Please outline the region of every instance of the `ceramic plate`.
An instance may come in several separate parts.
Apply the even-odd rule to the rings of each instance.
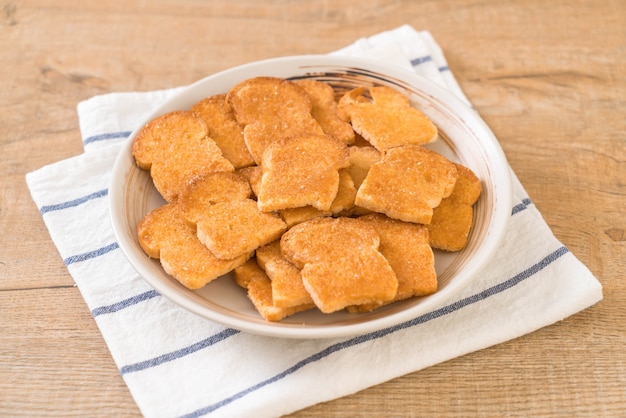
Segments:
[[[237,82],[256,76],[272,76],[288,78],[313,78],[327,82],[336,88],[348,90],[357,86],[386,85],[399,90],[408,95],[413,105],[426,114],[439,127],[440,139],[429,147],[451,159],[471,168],[482,181],[483,192],[474,210],[474,223],[466,248],[456,253],[435,252],[439,289],[434,295],[397,302],[365,314],[349,314],[344,311],[326,315],[314,310],[297,314],[276,323],[268,323],[260,317],[242,289],[227,275],[216,280],[199,290],[189,290],[165,273],[157,260],[149,259],[138,245],[135,228],[145,214],[164,202],[153,186],[149,173],[136,167],[131,152],[132,141],[140,126],[132,134],[117,159],[109,191],[112,222],[120,247],[139,274],[163,296],[184,308],[207,319],[242,331],[271,336],[293,338],[321,338],[346,336],[375,331],[394,326],[435,309],[473,279],[498,247],[511,213],[511,187],[508,164],[495,137],[474,111],[450,93],[407,70],[388,67],[370,59],[329,56],[297,56],[260,61],[227,70],[198,81],[162,105],[145,122],[169,111],[187,109],[205,97],[226,92]]]

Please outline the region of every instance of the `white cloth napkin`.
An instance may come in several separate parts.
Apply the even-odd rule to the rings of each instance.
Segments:
[[[140,93],[113,93],[92,98],[77,105],[85,153],[27,174],[28,187],[54,242],[93,315],[121,373],[143,415],[152,417],[243,416],[268,417],[286,414],[320,402],[338,398],[394,378],[520,336],[563,319],[602,300],[602,290],[598,281],[553,235],[515,176],[510,224],[501,249],[471,284],[433,311],[392,328],[352,338],[308,340],[286,340],[246,334],[200,318],[164,299],[136,274],[115,241],[107,210],[107,190],[114,160],[127,136],[153,109],[179,89]],[[428,32],[417,32],[408,25],[358,41],[337,53],[377,57],[409,68],[446,87],[467,101],[446,64],[442,51]]]

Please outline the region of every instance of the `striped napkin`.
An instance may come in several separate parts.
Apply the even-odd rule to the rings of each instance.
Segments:
[[[128,134],[164,100],[177,93],[178,89],[139,93],[115,93],[94,97],[77,105],[85,153],[27,174],[28,187],[58,250],[87,304],[121,373],[143,415],[151,417],[247,416],[264,417],[280,416],[320,402],[338,398],[397,377],[520,336],[559,321],[602,300],[602,289],[596,278],[554,236],[513,174],[514,200],[509,227],[499,252],[470,285],[430,312],[394,327],[351,338],[304,340],[288,340],[252,335],[201,319],[160,296],[134,271],[117,245],[108,216],[108,186],[114,161]],[[417,32],[408,25],[358,41],[335,53],[375,57],[407,67],[449,89],[466,101],[439,48],[428,32]]]

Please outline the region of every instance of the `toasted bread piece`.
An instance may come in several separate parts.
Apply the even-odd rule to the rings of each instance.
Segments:
[[[150,171],[155,187],[168,202],[174,201],[192,178],[208,172],[219,171],[234,171],[234,167],[222,154],[221,150],[213,140],[208,137],[208,129],[206,123],[195,114],[189,111],[175,111],[160,116],[147,123],[139,132],[133,141],[132,152],[139,167]]]
[[[393,299],[397,293],[398,281],[387,259],[377,250],[381,239],[373,226],[357,219],[341,217],[342,218],[317,218],[294,226],[282,236],[280,246],[283,256],[301,270],[303,283],[318,308],[325,313],[331,313],[349,306],[367,304],[381,304]]]
[[[347,169],[351,176],[355,187],[358,190],[367,175],[370,168],[373,164],[382,160],[383,153],[371,146],[353,146],[349,147],[350,154],[349,156],[350,164]]]
[[[227,259],[236,257],[240,254],[252,251],[263,245],[279,238],[286,229],[286,225],[278,215],[259,211],[256,202],[250,199],[240,201],[222,202],[209,206],[206,210],[206,216],[197,223],[197,231],[198,237],[217,257]]]
[[[424,296],[434,293],[437,289],[437,280],[434,255],[429,243],[428,229],[423,225],[405,222],[393,219],[381,214],[369,214],[358,219],[373,225],[380,237],[380,245],[379,250],[388,261],[396,275],[398,282],[398,289],[395,297],[388,303],[409,298],[415,296]],[[381,305],[369,304],[351,308],[350,310],[360,312],[369,311]]]
[[[351,176],[347,168],[339,169],[339,185],[337,194],[331,205],[330,210],[334,215],[338,215],[342,213],[345,213],[353,209],[357,191]]]
[[[311,206],[300,207],[278,210],[279,215],[287,225],[288,228],[294,225],[319,216],[329,216],[333,214],[330,210],[322,211]],[[262,177],[262,168],[259,166],[252,166],[239,170],[239,173],[242,177],[247,178],[255,196],[258,196]]]
[[[337,113],[339,118],[345,122],[350,123],[352,114],[360,103],[367,103],[370,101],[362,95],[366,91],[366,87],[357,87],[343,94],[339,99],[337,107]],[[358,132],[355,132],[355,141],[364,139]]]
[[[213,139],[222,151],[224,157],[230,161],[235,168],[240,168],[253,165],[254,161],[247,148],[244,140],[243,129],[238,123],[233,114],[229,106],[226,106],[226,94],[222,94],[209,97],[202,100],[193,105],[190,110],[198,115],[206,122],[208,130],[208,136]]]
[[[408,145],[387,150],[382,160],[372,165],[357,194],[354,204],[376,212],[383,213],[392,218],[415,223],[429,224],[432,217],[433,208],[438,206],[443,198],[451,194],[458,176],[455,164],[440,154],[417,145]]]
[[[350,164],[347,168],[354,185],[356,191],[358,191],[368,172],[371,165],[381,160],[383,155],[384,154],[370,145],[364,146],[350,146]],[[359,206],[353,202],[352,207],[342,211],[339,214],[343,216],[360,216],[372,213],[372,211],[368,209]],[[354,198],[356,199],[356,194]]]
[[[260,268],[257,262],[255,257],[253,256],[244,263],[233,270],[232,276],[236,284],[242,288],[247,289],[250,282],[257,274]]]
[[[350,124],[344,121],[338,116],[337,105],[333,88],[328,84],[324,82],[312,79],[300,79],[293,82],[303,88],[310,97],[312,104],[311,114],[320,125],[325,133],[347,144],[353,144],[355,139],[354,132]]]
[[[299,269],[285,259],[282,255],[280,248],[280,241],[278,240],[261,247],[256,250],[256,259],[258,264],[265,272],[271,281],[272,293],[272,297],[274,306],[284,308],[306,304],[313,305],[313,300],[304,286]]]
[[[194,178],[187,186],[180,196],[179,201],[179,206],[182,218],[194,227],[205,215],[206,208],[218,202],[228,202],[236,200],[244,200],[250,197],[251,193],[251,189],[248,182],[236,173],[226,172],[213,172]]]
[[[179,216],[179,209],[175,203],[169,203],[150,212],[141,220],[137,228],[139,244],[147,255],[153,258],[159,258],[163,269],[187,288],[192,289],[198,289],[215,279],[229,272],[246,261],[251,256],[252,252],[244,254],[229,260],[222,260],[215,257],[198,239],[194,229],[188,226]]]
[[[240,82],[229,90],[226,99],[240,125],[244,126],[244,139],[249,151],[257,165],[261,165],[264,151],[271,143],[280,138],[304,134],[323,134],[323,130],[311,114],[312,104],[310,98],[304,90],[293,82],[284,79],[271,77],[256,77]]]
[[[195,224],[198,238],[205,245],[219,258],[226,259],[236,258],[241,254],[248,253],[259,247],[277,239],[286,229],[286,225],[277,214],[261,212],[254,200],[247,198],[250,194],[250,188],[248,182],[234,173],[211,173],[205,176],[195,179],[183,192],[180,199],[180,209],[181,215],[187,222]]]
[[[243,178],[247,180],[252,190],[254,197],[258,196],[262,175],[262,167],[255,165],[247,167],[236,170],[237,174]]]
[[[287,224],[287,228],[291,228],[293,226],[311,219],[319,217],[327,216],[331,216],[332,214],[331,210],[326,211],[322,211],[311,206],[305,206],[301,207],[279,210],[278,212],[282,219]]]
[[[330,210],[324,211],[308,206],[285,209],[277,211],[289,227],[309,219],[320,216],[328,216],[346,211],[354,207],[354,202],[356,195],[356,189],[350,175],[344,168],[339,171],[339,184],[337,194],[331,205]],[[253,192],[255,199],[259,192],[262,176],[262,170],[260,166],[249,166],[236,171],[242,177],[247,179]]]
[[[434,209],[432,219],[428,227],[430,234],[430,243],[432,247],[448,251],[457,251],[465,248],[473,220],[473,205],[478,199],[481,193],[481,183],[477,176],[468,168],[460,164],[456,164],[458,174],[458,178],[453,191],[448,197],[443,199],[440,204]]]
[[[309,304],[284,308],[274,306],[272,298],[272,288],[270,279],[257,264],[255,260],[251,259],[244,265],[235,269],[234,272],[235,281],[242,287],[247,289],[247,295],[261,316],[266,320],[272,322],[280,321],[286,317],[305,310],[313,308],[314,304]]]
[[[339,141],[326,135],[301,135],[301,136],[279,139],[268,146],[263,156],[263,173],[258,196],[258,204],[260,209],[264,211],[270,211],[307,206],[311,206],[323,211],[329,210],[337,194],[339,187],[339,175],[338,170],[345,167],[349,164],[349,154],[348,147]]]
[[[349,119],[354,130],[380,151],[384,151],[394,147],[412,144],[420,145],[432,142],[437,139],[438,133],[436,126],[422,112],[411,106],[408,97],[400,92],[385,86],[376,86],[368,89],[373,101],[363,100],[364,88],[358,88],[347,93],[340,100],[338,105],[343,115]]]
[[[344,168],[339,171],[339,184],[337,194],[331,205],[330,209],[325,211],[317,209],[312,206],[307,206],[295,208],[284,209],[278,211],[281,217],[287,224],[288,229],[292,226],[317,217],[337,215],[348,213],[354,208],[354,202],[356,195],[356,190],[349,174]]]

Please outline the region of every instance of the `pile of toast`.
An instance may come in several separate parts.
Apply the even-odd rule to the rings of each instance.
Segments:
[[[330,84],[312,79],[291,80],[271,77],[255,77],[236,84],[226,93],[206,98],[188,109],[167,113],[148,122],[135,136],[131,150],[138,166],[149,171],[155,186],[167,203],[144,216],[137,229],[139,243],[148,256],[159,259],[165,271],[189,289],[198,289],[231,271],[237,284],[244,288],[259,314],[268,321],[277,321],[304,310],[367,312],[395,301],[434,293],[437,289],[433,248],[456,252],[466,245],[473,218],[473,205],[481,195],[480,179],[469,169],[423,146],[438,139],[437,127],[400,92],[385,86],[359,87],[345,93],[336,92]]]

